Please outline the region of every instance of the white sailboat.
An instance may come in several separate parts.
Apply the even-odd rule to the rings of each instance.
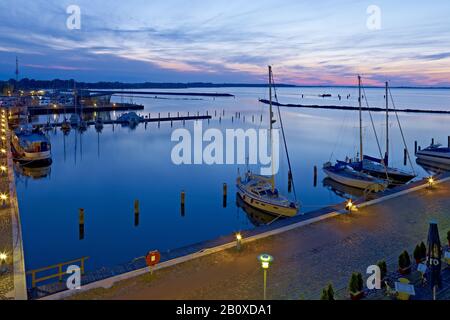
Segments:
[[[299,208],[299,204],[291,201],[280,194],[278,189],[275,186],[275,175],[268,177],[254,174],[248,170],[244,177],[239,176],[237,179],[237,186],[238,194],[245,203],[251,207],[276,216],[287,217],[292,217],[298,214]],[[269,126],[271,142],[272,165],[273,163],[273,144],[272,133],[274,120],[273,117],[272,94],[272,81],[273,79],[271,66],[269,66],[269,77],[270,113]]]

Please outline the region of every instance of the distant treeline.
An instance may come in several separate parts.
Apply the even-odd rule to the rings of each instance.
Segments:
[[[16,81],[12,79],[8,81],[0,81],[0,88],[9,85],[22,90],[45,89],[73,89],[76,84],[76,89],[155,89],[175,89],[198,88],[212,88],[235,87],[266,87],[268,84],[229,84],[225,83],[221,84],[196,82],[190,83],[155,83],[151,82],[137,83],[107,82],[98,82],[94,83],[80,82],[76,82],[72,79],[68,80],[62,80],[58,79],[52,80],[37,80],[24,78],[19,81],[18,85],[16,85]],[[282,84],[277,87],[297,87],[294,85],[290,85]]]
[[[182,83],[156,83],[152,82],[134,83],[112,82],[97,82],[93,83],[83,82],[75,82],[73,79],[67,80],[56,79],[52,80],[39,80],[24,78],[19,81],[17,86],[15,80],[11,79],[7,81],[0,81],[0,89],[9,86],[17,89],[25,90],[48,89],[73,89],[75,85],[79,89],[153,89],[176,89],[199,88],[222,88],[241,87],[254,88],[267,87],[267,84],[224,83],[206,83],[202,82]],[[303,85],[277,84],[276,87],[287,88],[303,88],[307,87],[316,88],[327,88],[331,87],[342,88],[353,88],[356,86],[311,85]],[[450,89],[450,87],[425,87],[400,86],[391,88],[414,89]],[[368,86],[368,88],[381,88],[383,87],[372,86]]]

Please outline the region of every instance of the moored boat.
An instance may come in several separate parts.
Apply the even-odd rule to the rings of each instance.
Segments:
[[[430,146],[425,149],[421,150],[416,153],[417,158],[421,160],[430,161],[447,165],[450,165],[450,148],[444,147],[439,144],[435,144]]]
[[[374,192],[379,192],[385,190],[388,186],[388,182],[383,179],[376,178],[366,173],[354,170],[349,164],[344,162],[339,161],[334,165],[330,162],[324,164],[323,170],[326,175],[330,178],[344,185],[360,189],[367,190]]]
[[[15,129],[12,139],[12,149],[15,160],[23,164],[26,164],[30,166],[38,166],[51,164],[52,160],[51,149],[51,145],[49,139],[43,132],[38,129],[24,128]]]
[[[275,175],[272,168],[272,176],[268,177],[254,174],[249,171],[247,171],[244,177],[238,176],[236,186],[240,196],[245,203],[254,208],[276,216],[287,217],[292,217],[298,214],[299,204],[289,200],[280,194],[279,190],[275,186]],[[274,154],[273,125],[275,123],[272,102],[272,92],[273,78],[271,65],[269,68],[269,93],[270,99],[269,118],[270,146],[272,161],[271,163],[273,167],[274,161],[273,156]],[[285,138],[284,131],[281,119],[281,113],[278,108],[278,113],[286,151],[288,150]],[[290,171],[290,177],[292,172],[288,154],[287,157]],[[291,182],[294,185],[293,179]],[[295,195],[295,187],[293,187],[294,190]]]

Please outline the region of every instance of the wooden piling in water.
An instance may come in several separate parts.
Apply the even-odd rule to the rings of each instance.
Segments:
[[[448,148],[450,148],[450,136],[448,136]]]
[[[135,200],[134,203],[134,223],[135,227],[139,226],[139,217],[140,213],[139,204],[139,200]]]
[[[318,177],[318,170],[317,166],[314,166],[314,187],[317,187]]]
[[[431,145],[434,145],[434,141],[435,141],[433,137],[432,140],[432,141]]]
[[[404,166],[408,165],[407,164],[408,152],[406,148],[404,150]]]
[[[418,143],[419,142],[415,141],[414,150],[415,150],[415,154],[417,154],[418,148]]]
[[[223,208],[226,208],[227,206],[227,185],[225,182],[223,185]]]
[[[181,216],[184,217],[185,215],[185,200],[186,196],[185,191],[182,191],[181,194]]]
[[[293,176],[292,178],[292,173],[290,170],[288,173],[288,193],[291,193],[292,191],[292,182]]]
[[[85,226],[84,213],[84,209],[80,208],[79,211],[79,240],[83,240],[85,235],[85,231],[84,224]]]

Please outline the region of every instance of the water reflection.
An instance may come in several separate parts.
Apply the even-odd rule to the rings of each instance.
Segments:
[[[33,167],[20,165],[19,163],[15,162],[14,167],[16,174],[26,178],[30,178],[34,180],[37,180],[49,177],[51,173],[51,165],[50,165],[43,167]]]
[[[272,215],[256,209],[246,204],[240,196],[239,194],[236,194],[236,201],[237,207],[241,208],[246,214],[250,222],[256,227],[267,225],[268,225],[275,221],[279,219],[279,217],[276,217]]]
[[[330,190],[340,197],[347,200],[351,198],[351,199],[360,198],[364,196],[364,190],[347,186],[335,181],[335,180],[328,178],[327,178],[323,180],[323,186],[328,189]]]

